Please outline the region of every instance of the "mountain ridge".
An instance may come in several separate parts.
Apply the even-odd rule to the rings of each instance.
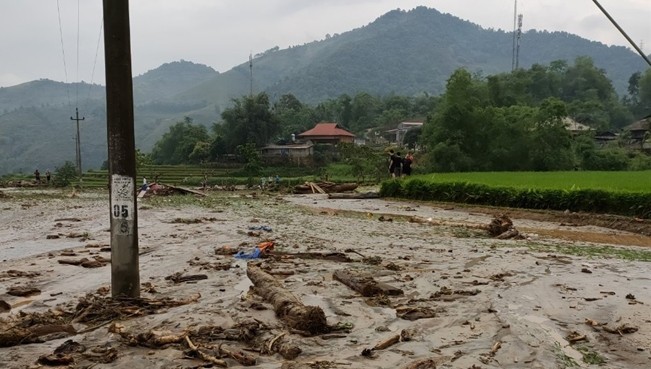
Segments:
[[[486,75],[511,71],[512,33],[483,27],[431,8],[420,7],[410,10],[396,10],[386,13],[367,25],[305,44],[284,49],[273,48],[253,57],[253,93],[265,91],[273,102],[285,94],[292,93],[303,103],[316,104],[328,99],[365,92],[378,96],[399,95],[412,96],[422,94],[437,95],[443,92],[448,78],[455,69],[463,67],[474,73]],[[74,161],[74,128],[69,116],[74,114],[73,101],[85,109],[79,111],[86,119],[82,124],[82,152],[84,168],[97,168],[106,159],[105,92],[102,85],[82,83],[68,84],[43,79],[0,89],[0,174],[33,167],[54,167],[61,164],[64,157]],[[208,66],[180,59],[160,66],[133,78],[136,146],[147,152],[171,125],[187,116],[200,124],[209,125],[220,120],[221,113],[234,99],[250,93],[251,80],[248,60],[221,73]],[[597,67],[606,71],[620,95],[625,92],[630,74],[646,69],[644,62],[632,51],[620,46],[609,46],[568,33],[531,30],[523,34],[519,65],[525,69],[535,63],[544,64],[557,60],[566,60],[569,64],[578,56],[590,56]],[[39,132],[49,128],[45,146]]]

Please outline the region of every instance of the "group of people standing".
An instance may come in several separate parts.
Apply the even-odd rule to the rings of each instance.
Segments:
[[[411,166],[414,160],[413,152],[409,151],[405,157],[401,157],[401,152],[394,152],[394,150],[389,150],[389,171],[390,175],[394,178],[398,178],[402,176],[409,176],[412,170]]]
[[[43,183],[42,182],[41,179],[41,175],[38,169],[36,169],[34,173],[36,183],[39,184]],[[46,182],[49,186],[51,178],[51,173],[48,168],[45,174],[46,180]]]

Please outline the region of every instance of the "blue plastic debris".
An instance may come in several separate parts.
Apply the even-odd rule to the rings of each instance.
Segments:
[[[235,254],[234,257],[240,259],[254,259],[259,258],[262,252],[259,248],[256,248],[251,252],[240,251]]]
[[[268,226],[264,225],[260,226],[251,226],[247,228],[250,230],[262,230],[267,232],[271,232],[272,230],[272,228]]]

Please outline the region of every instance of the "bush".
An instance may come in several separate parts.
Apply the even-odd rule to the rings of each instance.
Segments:
[[[63,166],[56,168],[53,175],[52,182],[55,187],[67,187],[78,177],[76,168],[74,164],[69,161],[66,161]]]
[[[599,213],[609,213],[647,218],[651,218],[651,193],[634,193],[587,189],[566,190],[554,189],[539,189],[535,188],[527,189],[493,186],[463,182],[455,182],[435,183],[420,179],[392,180],[383,182],[381,186],[380,195],[384,197],[399,197],[420,200],[440,201],[520,208],[581,211]]]

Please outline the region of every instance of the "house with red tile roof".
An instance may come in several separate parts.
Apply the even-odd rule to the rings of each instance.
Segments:
[[[335,144],[343,142],[346,143],[353,143],[355,139],[355,135],[352,133],[341,127],[336,123],[329,123],[325,122],[316,124],[314,128],[297,135],[297,137],[303,140],[309,140],[315,143],[324,143]]]

